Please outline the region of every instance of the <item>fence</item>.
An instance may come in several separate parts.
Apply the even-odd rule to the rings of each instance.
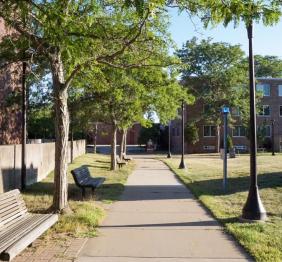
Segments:
[[[26,144],[26,156],[27,178],[27,184],[29,185],[42,180],[54,169],[55,163],[55,143],[44,143],[40,144]],[[0,145],[0,193],[2,193],[15,188],[19,188],[21,184],[21,145]],[[73,159],[85,153],[85,140],[76,140],[73,144]],[[69,163],[71,159],[70,150],[70,141],[69,143],[68,158]]]

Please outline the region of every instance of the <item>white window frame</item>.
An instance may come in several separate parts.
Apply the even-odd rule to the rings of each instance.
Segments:
[[[260,83],[256,85],[256,89],[257,91],[261,91],[262,92],[264,97],[266,96],[266,97],[270,96],[271,92],[270,88],[270,84],[265,83],[263,84],[264,83]],[[265,88],[267,85],[269,93],[267,94],[265,94]]]
[[[263,117],[270,117],[271,115],[271,109],[270,105],[262,105],[262,110],[263,114],[260,114],[260,112],[257,114],[258,116]],[[269,115],[265,115],[265,107],[269,107]]]
[[[211,151],[216,149],[215,146],[211,145],[205,145],[204,144],[203,149],[207,151]]]
[[[278,85],[278,96],[282,96],[282,85]],[[280,93],[280,91],[281,91],[281,92]]]
[[[232,130],[232,137],[244,137],[247,135],[241,135],[241,128],[244,128],[244,126],[240,125],[234,125],[234,128]],[[239,135],[234,135],[234,133],[235,127],[239,127]],[[246,134],[246,129],[245,132]]]
[[[216,128],[216,126],[212,125],[203,125],[203,137],[216,137],[216,133],[214,136],[211,135],[212,131],[211,133],[211,128],[214,127]],[[210,135],[208,136],[205,135],[205,127],[209,127],[209,131]]]

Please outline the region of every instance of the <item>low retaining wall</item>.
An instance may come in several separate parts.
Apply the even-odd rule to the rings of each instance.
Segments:
[[[26,155],[27,177],[27,185],[40,181],[46,177],[54,168],[55,164],[55,143],[44,143],[40,144],[26,144]],[[20,188],[21,182],[21,145],[0,145],[0,193],[8,191],[15,188]],[[73,159],[81,155],[85,154],[85,140],[76,140],[73,144]],[[71,159],[70,150],[70,141],[69,146],[68,163]]]

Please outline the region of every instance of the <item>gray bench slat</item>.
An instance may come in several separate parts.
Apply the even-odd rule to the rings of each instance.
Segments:
[[[0,203],[2,199],[4,199],[9,198],[12,194],[13,196],[21,193],[20,192],[18,189],[14,189],[14,190],[9,191],[3,194],[0,194]]]
[[[4,207],[2,206],[7,206],[7,205],[15,203],[19,203],[24,204],[22,200],[20,198],[19,200],[15,198],[17,197],[15,196],[12,197],[8,199],[5,199],[0,201],[0,208]]]
[[[22,216],[18,216],[20,217],[14,218],[14,219],[7,222],[7,220],[4,225],[4,229],[12,226],[18,222],[16,221],[20,221],[25,218],[28,214],[28,213]],[[1,233],[1,229],[0,231]]]
[[[6,219],[8,219],[12,216],[16,214],[23,214],[27,213],[27,209],[22,209],[20,212],[19,207],[13,207],[6,210],[6,211],[0,214],[0,218],[2,221],[2,223],[6,221]]]
[[[18,190],[14,190],[0,195],[0,258],[6,260],[10,260],[31,243],[58,220],[58,216],[51,214],[29,214],[22,196]],[[38,236],[34,238],[34,236]]]
[[[0,237],[1,241],[0,242],[0,252],[2,252],[14,242],[30,231],[45,220],[49,218],[52,214],[43,215],[41,214],[37,214],[33,215],[29,214],[27,217],[20,221],[14,226],[9,227],[8,229],[2,232],[1,231]]]
[[[0,207],[0,217],[2,213],[7,212],[5,211],[13,208],[16,207],[20,206],[17,204],[19,203],[12,203],[14,204],[3,206],[4,207]]]
[[[42,222],[26,234],[23,236],[17,241],[7,248],[1,255],[3,259],[9,260],[13,259],[15,256],[23,250],[31,243],[35,240],[41,235],[48,229],[57,222],[58,218],[58,215],[53,214],[47,218]]]

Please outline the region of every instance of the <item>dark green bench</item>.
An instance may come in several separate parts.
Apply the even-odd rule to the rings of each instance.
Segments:
[[[58,221],[58,215],[54,214],[32,214],[28,212],[24,201],[18,189],[1,194],[0,195],[0,259],[6,261],[10,261],[19,253],[23,250],[54,224]]]
[[[86,166],[82,166],[73,170],[71,170],[75,183],[78,187],[82,189],[82,197],[85,198],[85,189],[87,188],[91,188],[92,190],[92,194],[93,194],[95,189],[101,185],[105,180],[105,178],[101,177],[91,177],[89,170]]]

